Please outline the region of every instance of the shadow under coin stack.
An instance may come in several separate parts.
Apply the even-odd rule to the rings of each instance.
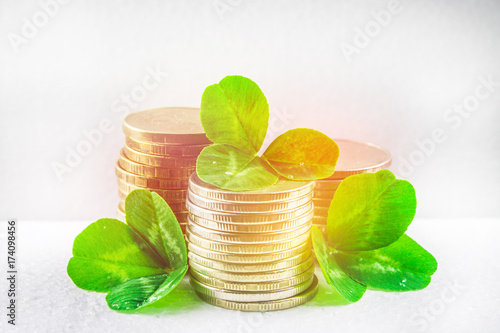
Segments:
[[[189,212],[188,225],[186,232],[191,278],[191,283],[200,298],[213,305],[240,311],[269,311],[290,308],[304,303],[315,297],[318,283],[314,271],[309,238],[313,215],[312,194],[314,182],[282,181],[264,190],[239,192],[226,191],[201,181],[195,173],[189,180],[187,207]]]
[[[340,151],[339,158],[336,165],[334,174],[330,177],[325,179],[317,180],[314,191],[314,203],[315,211],[313,223],[318,226],[326,238],[326,226],[329,207],[336,190],[344,179],[350,175],[366,173],[372,173],[389,167],[391,163],[391,157],[389,152],[384,148],[368,143],[339,139],[335,139]]]
[[[123,124],[123,129],[126,136],[126,145],[121,151],[115,169],[118,180],[118,185],[120,201],[117,212],[120,219],[125,220],[124,201],[129,192],[135,189],[146,189],[159,194],[170,206],[184,231],[187,223],[186,196],[189,177],[195,170],[196,159],[202,149],[211,143],[204,133],[200,120],[200,110],[195,108],[159,108],[132,113],[125,117]]]

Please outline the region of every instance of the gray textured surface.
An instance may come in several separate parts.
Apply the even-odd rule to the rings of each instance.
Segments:
[[[129,315],[116,313],[108,309],[102,294],[83,291],[74,286],[66,273],[66,264],[71,255],[72,240],[89,222],[37,222],[19,221],[19,272],[18,326],[14,329],[6,325],[4,315],[0,323],[0,331],[39,332],[221,332],[381,332],[389,333],[414,332],[498,332],[500,328],[500,287],[498,280],[500,269],[496,258],[500,250],[498,235],[500,231],[500,220],[415,220],[408,233],[435,256],[439,263],[439,268],[429,287],[422,291],[406,293],[389,293],[368,291],[359,303],[346,306],[337,304],[334,292],[323,284],[316,298],[306,305],[284,311],[264,313],[244,313],[227,310],[208,305],[197,298],[185,280],[176,292],[178,297],[176,302],[160,312],[146,315]],[[0,284],[0,308],[4,308],[6,283],[2,277]],[[5,244],[6,222],[0,222],[0,244]]]

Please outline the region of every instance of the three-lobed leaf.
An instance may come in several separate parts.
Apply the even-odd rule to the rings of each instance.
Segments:
[[[263,189],[274,184],[278,181],[278,177],[274,171],[267,163],[264,159],[251,153],[248,153],[230,145],[222,144],[214,144],[203,149],[198,158],[196,167],[197,173],[200,179],[208,183],[224,189],[239,191]]]
[[[132,311],[140,309],[150,305],[160,300],[171,292],[181,281],[188,270],[188,266],[185,265],[169,273],[136,278],[127,281],[113,288],[106,296],[106,300],[110,308],[117,311]]]
[[[414,187],[408,181],[398,180],[389,170],[382,170],[373,174],[369,173],[351,176],[344,179],[336,191],[328,212],[327,229],[329,243],[337,250],[347,250],[351,251],[376,249],[387,246],[397,240],[404,234],[414,217],[416,209],[416,199]]]
[[[369,251],[335,251],[334,256],[336,261],[342,269],[352,278],[358,282],[366,285],[371,288],[389,291],[406,291],[423,289],[430,283],[431,275],[437,270],[437,262],[433,256],[407,235],[404,235],[389,246]]]
[[[326,135],[316,130],[304,128],[290,130],[279,136],[272,142],[263,154],[270,164],[279,174],[288,179],[295,180],[312,180],[326,178],[332,175],[335,170],[335,166],[339,156],[339,149],[336,143]]]
[[[67,270],[68,275],[77,286],[83,289],[100,292],[106,292],[115,286],[130,279],[142,276],[163,273],[165,268],[165,262],[150,246],[144,239],[128,226],[120,221],[113,219],[101,219],[91,224],[76,237],[73,246],[73,256],[68,263]]]
[[[269,112],[269,107],[266,98],[256,83],[249,79],[241,76],[227,76],[218,83],[207,87],[202,95],[200,116],[203,128],[208,138],[214,143],[229,144],[249,153],[256,154],[260,149],[265,138],[268,126]]]
[[[311,230],[312,240],[315,254],[324,276],[327,283],[335,289],[345,299],[350,302],[356,302],[361,298],[366,290],[366,286],[362,285],[351,278],[339,267],[335,260],[327,243],[318,227],[314,225]]]
[[[156,193],[140,189],[130,192],[126,198],[125,203],[126,223],[147,241],[151,246],[165,261],[167,266],[172,269],[176,269],[182,267],[187,264],[187,251],[181,228],[173,212],[166,202]]]

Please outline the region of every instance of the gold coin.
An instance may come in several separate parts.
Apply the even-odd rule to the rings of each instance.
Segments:
[[[186,211],[185,202],[181,201],[179,202],[172,202],[168,203],[169,207],[175,212],[184,212]],[[121,202],[121,206],[124,207],[124,203],[128,194],[120,191],[118,192]]]
[[[224,190],[210,184],[204,182],[198,177],[196,173],[193,173],[190,178],[189,183],[189,189],[197,196],[217,201],[234,202],[247,202],[251,203],[256,202],[267,202],[286,201],[297,198],[300,198],[312,192],[314,186],[314,182],[298,181],[280,180],[274,185],[262,190],[238,192]]]
[[[264,212],[276,212],[293,209],[297,208],[306,204],[312,200],[312,193],[306,195],[301,197],[286,201],[276,202],[263,202],[241,203],[217,201],[204,198],[195,194],[188,189],[188,197],[191,202],[197,206],[216,211],[224,212],[247,213],[258,213],[260,214]]]
[[[272,262],[293,257],[311,249],[311,246],[309,242],[303,243],[296,247],[287,250],[274,252],[251,254],[243,253],[228,253],[209,250],[191,243],[188,241],[186,242],[188,250],[202,257],[214,260],[232,263],[243,263],[252,264]]]
[[[317,208],[321,207],[328,208],[329,208],[330,205],[333,198],[327,199],[323,199],[313,198],[314,207]]]
[[[327,217],[319,216],[315,216],[313,219],[313,224],[316,225],[320,226],[321,225],[325,225],[326,227],[327,221]]]
[[[196,271],[197,270],[190,269],[190,273],[193,278],[202,283],[210,286],[227,290],[240,291],[261,291],[261,292],[277,290],[293,287],[311,279],[314,275],[315,268],[313,264],[310,269],[303,273],[287,279],[265,282],[234,282],[222,280],[215,278],[209,277]]]
[[[305,261],[296,266],[289,268],[275,271],[263,272],[244,272],[246,273],[238,272],[229,272],[206,267],[198,264],[195,262],[190,262],[190,268],[206,276],[223,280],[234,282],[267,282],[291,278],[304,273],[313,266],[312,256]]]
[[[251,234],[249,233],[232,233],[217,231],[205,228],[194,223],[188,217],[188,224],[191,232],[196,235],[206,239],[218,242],[233,243],[237,244],[244,243],[256,244],[277,242],[292,239],[309,232],[313,222],[310,220],[303,225],[295,229],[285,231],[270,233]]]
[[[322,190],[335,191],[340,185],[342,181],[343,180],[320,179],[322,180],[316,180],[315,183],[315,190]]]
[[[311,255],[311,250],[309,249],[300,254],[293,257],[273,262],[249,264],[243,263],[231,263],[207,259],[192,252],[188,252],[188,257],[190,261],[202,266],[209,268],[231,272],[264,272],[285,269],[295,266],[307,260]]]
[[[147,188],[137,186],[127,183],[123,182],[122,180],[118,179],[118,188],[120,192],[128,193],[136,189],[145,189],[156,193],[168,202],[182,202],[186,200],[186,196],[187,190],[167,190]]]
[[[303,225],[312,219],[314,215],[314,210],[311,209],[308,213],[296,218],[281,222],[269,223],[231,223],[219,222],[206,219],[190,214],[189,218],[196,224],[200,226],[218,231],[245,233],[261,233],[285,231],[297,228]]]
[[[138,151],[155,155],[168,156],[179,156],[188,157],[192,156],[197,157],[204,148],[208,146],[208,144],[194,145],[185,145],[163,144],[158,144],[138,141],[133,139],[129,137],[126,137],[126,146]]]
[[[370,172],[375,172],[389,167],[392,161],[390,153],[385,149],[379,146],[370,143],[339,139],[335,139],[340,151],[339,157],[336,165],[334,174],[326,179],[343,179],[351,175]]]
[[[188,214],[190,213],[186,212],[175,212],[175,211],[173,212],[177,219],[179,223],[182,223],[187,224]]]
[[[255,214],[249,213],[245,214],[230,212],[216,212],[196,205],[189,201],[189,198],[186,203],[187,208],[190,213],[204,219],[211,220],[216,222],[229,223],[273,223],[296,219],[309,212],[314,207],[311,201],[302,206],[283,212],[277,212],[262,214]]]
[[[251,291],[247,292],[227,290],[213,287],[202,283],[198,281],[191,276],[190,280],[192,285],[196,292],[209,296],[229,301],[242,302],[259,302],[272,301],[292,297],[301,293],[308,289],[312,284],[314,279],[318,279],[315,276],[296,286],[278,290],[262,292],[258,291]]]
[[[318,283],[316,278],[314,280],[310,287],[304,292],[293,297],[267,302],[236,302],[224,300],[197,292],[197,294],[201,299],[210,304],[227,309],[239,311],[256,312],[262,312],[283,310],[301,305],[313,299],[316,295],[318,291]]]
[[[218,252],[239,253],[247,253],[252,254],[274,252],[288,250],[308,241],[309,237],[309,233],[305,233],[293,239],[277,242],[264,244],[244,243],[233,243],[215,242],[193,234],[188,226],[186,232],[187,240],[192,243],[200,247]]]
[[[314,210],[315,214],[314,212],[315,217],[318,216],[325,217],[325,219],[328,215],[328,213],[329,207],[322,207],[320,206],[316,207],[315,205]]]
[[[165,178],[169,179],[188,178],[195,170],[195,166],[191,167],[181,168],[167,168],[151,166],[139,163],[132,161],[126,157],[122,151],[120,151],[120,156],[118,161],[121,168],[128,172],[142,176],[154,178]]]
[[[132,161],[133,161],[147,165],[152,166],[171,168],[177,168],[196,167],[196,157],[183,157],[185,158],[179,157],[165,156],[153,155],[136,151],[126,146],[122,149],[125,156]]]
[[[158,143],[181,144],[209,144],[211,143],[207,138],[203,130],[200,119],[200,110],[196,108],[170,107],[166,108],[161,108],[153,109],[132,113],[126,116],[123,121],[123,130],[126,136],[138,141]]]
[[[327,190],[317,190],[315,189],[313,194],[315,199],[328,199],[331,201],[335,193],[335,191]]]
[[[115,173],[118,178],[124,182],[140,187],[152,188],[163,189],[187,189],[188,183],[187,179],[173,179],[151,178],[145,177],[128,172],[121,168],[118,161],[115,166]]]

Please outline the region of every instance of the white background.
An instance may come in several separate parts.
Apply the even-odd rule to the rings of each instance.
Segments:
[[[308,127],[320,130],[332,137],[368,141],[387,147],[394,157],[392,171],[413,183],[418,193],[418,217],[500,217],[500,183],[500,84],[459,124],[444,119],[447,110],[473,96],[482,76],[500,83],[500,2],[494,1],[402,1],[385,26],[378,31],[372,13],[388,9],[388,1],[249,1],[241,0],[201,1],[73,1],[44,10],[38,1],[1,0],[0,5],[0,216],[25,219],[78,220],[114,217],[118,199],[113,166],[124,141],[119,110],[130,112],[159,106],[198,106],[204,88],[231,74],[245,75],[256,81],[267,96],[274,122],[271,138],[291,128]],[[102,119],[109,119],[114,127],[82,160],[59,180],[52,166],[54,162],[65,164],[69,149],[76,150],[86,139],[83,132],[98,128]],[[137,92],[148,73],[148,68],[165,72],[156,88],[148,90],[145,98],[130,106],[121,102],[121,96]],[[415,143],[429,139],[436,128],[442,128],[447,138],[424,156]],[[371,38],[367,46],[355,41],[358,30],[370,29]],[[418,162],[411,172],[402,172],[402,161],[412,159]],[[359,46],[358,53],[345,57],[341,45]],[[40,26],[34,30],[26,27],[34,23]]]

